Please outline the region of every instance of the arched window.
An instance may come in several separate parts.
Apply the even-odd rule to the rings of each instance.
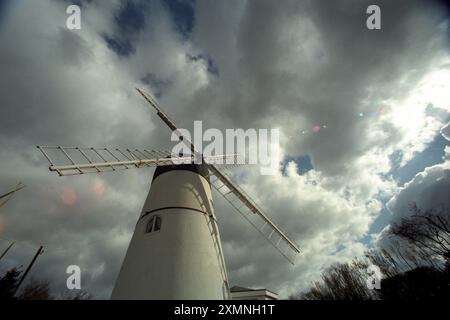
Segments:
[[[157,231],[161,229],[161,218],[159,216],[155,216],[155,222],[154,226],[153,231]]]
[[[153,215],[147,224],[146,229],[146,233],[148,233],[158,231],[161,229],[162,220],[160,216],[155,215],[154,217]]]

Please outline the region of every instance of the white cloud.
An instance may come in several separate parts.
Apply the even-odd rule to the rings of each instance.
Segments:
[[[443,163],[426,168],[423,172],[418,173],[413,180],[405,184],[398,194],[389,201],[387,206],[393,215],[393,221],[399,221],[400,218],[407,216],[411,214],[411,205],[415,203],[421,210],[426,210],[433,209],[438,210],[441,208],[450,208],[450,199],[448,195],[450,194],[450,161],[447,160]]]
[[[448,208],[450,208],[450,199],[448,195],[450,194],[450,148],[446,145],[445,152],[444,162],[424,169],[424,171],[420,172],[409,182],[397,192],[395,196],[391,198],[387,204],[387,207],[392,214],[392,218],[390,224],[385,227],[379,234],[374,237],[374,244],[380,247],[387,248],[396,244],[399,240],[389,236],[390,226],[395,223],[399,223],[402,219],[414,214],[411,207],[415,206],[423,212],[429,210],[433,210],[442,214],[448,214]]]

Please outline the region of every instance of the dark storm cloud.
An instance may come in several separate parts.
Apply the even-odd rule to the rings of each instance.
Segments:
[[[434,7],[410,1],[388,1],[378,3],[382,9],[382,30],[374,32],[365,28],[367,1],[339,1],[289,2],[280,6],[270,1],[249,1],[235,23],[239,28],[235,34],[216,37],[203,35],[208,32],[215,34],[228,26],[219,24],[210,29],[198,23],[197,28],[202,37],[198,42],[212,52],[216,52],[221,45],[228,42],[227,36],[236,37],[235,50],[229,57],[217,59],[219,69],[233,70],[233,76],[222,83],[223,88],[217,89],[229,93],[231,97],[222,103],[223,116],[229,117],[239,112],[239,117],[230,121],[249,127],[262,121],[261,116],[266,115],[270,120],[281,119],[280,124],[289,135],[299,135],[300,129],[309,129],[316,124],[334,124],[322,133],[323,137],[319,147],[314,136],[300,138],[289,143],[289,151],[295,153],[311,153],[318,168],[331,174],[337,174],[350,159],[365,152],[370,146],[360,138],[370,127],[356,116],[361,112],[368,114],[377,110],[376,101],[408,92],[411,86],[431,68],[435,66],[432,57],[441,48],[442,42],[431,41],[436,35],[436,28],[443,18]],[[398,78],[406,75],[408,79],[400,85]],[[205,105],[208,99],[204,98],[194,106]],[[216,101],[211,97],[211,104],[220,105],[221,101]],[[370,99],[368,104],[362,105],[362,99]],[[396,136],[396,130],[392,128],[391,137]],[[208,90],[205,95],[216,95]],[[396,139],[385,143],[397,143]],[[205,8],[205,15],[210,13]]]

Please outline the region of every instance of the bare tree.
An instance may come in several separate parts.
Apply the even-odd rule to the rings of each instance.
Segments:
[[[18,297],[19,300],[53,300],[53,298],[50,293],[50,287],[49,282],[43,281],[38,281],[34,279],[33,279],[21,290],[21,294]]]
[[[401,221],[392,225],[389,234],[394,237],[397,237],[404,240],[410,245],[414,252],[416,258],[420,258],[424,262],[429,261],[432,263],[435,258],[441,258],[447,265],[450,261],[450,215],[446,210],[442,209],[438,211],[432,209],[423,211],[414,204],[411,209],[414,215],[400,219]]]
[[[13,268],[9,270],[0,278],[0,300],[9,300],[14,299],[14,295],[19,281],[21,272],[19,268]]]
[[[78,289],[74,294],[72,291],[68,291],[62,295],[58,296],[52,295],[50,291],[50,284],[48,281],[40,280],[36,280],[35,278],[31,278],[27,285],[22,288],[16,293],[17,286],[22,272],[20,268],[12,268],[5,273],[4,275],[0,277],[0,300],[54,300],[58,299],[67,300],[89,300],[93,298],[91,295],[84,291]]]
[[[351,263],[339,264],[331,266],[329,269],[322,274],[322,281],[315,282],[310,290],[294,298],[310,300],[371,300],[378,299],[378,294],[376,290],[369,289],[366,282],[368,276],[367,271],[369,264],[367,260],[356,259]]]
[[[62,295],[61,299],[64,300],[89,300],[93,299],[93,296],[90,294],[82,290],[76,290],[75,293],[71,292],[66,292],[66,293]]]

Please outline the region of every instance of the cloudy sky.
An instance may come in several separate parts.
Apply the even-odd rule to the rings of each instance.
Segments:
[[[39,245],[44,245],[45,252],[36,262],[32,275],[50,279],[55,294],[65,291],[67,265],[80,265],[82,272],[82,288],[98,298],[109,298],[116,277],[150,185],[153,169],[128,170],[111,174],[58,177],[47,170],[47,164],[35,145],[140,147],[170,149],[170,132],[133,89],[138,86],[154,94],[180,127],[191,128],[194,120],[203,120],[203,128],[280,128],[283,160],[276,176],[261,176],[257,167],[236,170],[233,179],[250,192],[275,220],[289,232],[303,250],[293,268],[221,199],[215,198],[230,284],[251,287],[265,287],[284,296],[306,289],[331,263],[347,261],[376,245],[383,231],[393,221],[408,214],[408,207],[413,201],[423,208],[450,205],[450,59],[448,10],[436,1],[375,1],[381,7],[381,30],[368,30],[366,8],[374,1],[236,1],[98,1],[16,0],[0,2],[0,194],[21,181],[27,186],[0,210],[0,251],[15,239],[17,243],[0,263],[0,271],[29,262]],[[81,6],[81,31],[66,28],[66,7],[74,2]]]

